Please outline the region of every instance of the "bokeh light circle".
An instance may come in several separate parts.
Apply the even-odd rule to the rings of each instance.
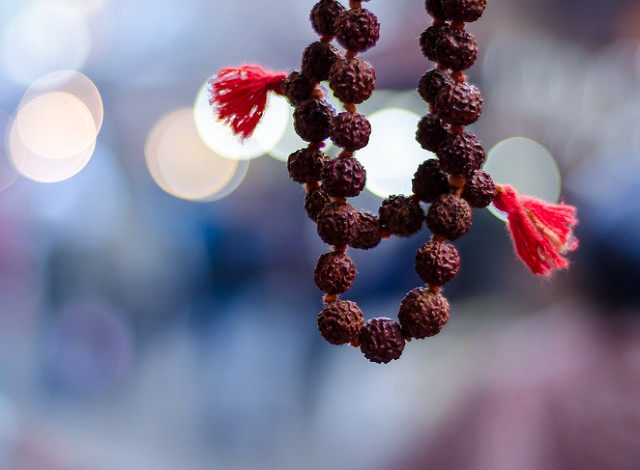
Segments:
[[[21,106],[15,118],[14,124],[20,136],[21,141],[27,149],[35,154],[46,158],[57,159],[65,159],[84,151],[92,145],[96,138],[97,134],[93,117],[86,105],[74,95],[64,92],[50,92],[39,96]]]
[[[268,154],[275,159],[286,163],[290,154],[300,149],[307,147],[308,143],[301,139],[295,131],[293,124],[292,114],[287,114],[287,125],[282,137],[276,144],[274,147],[269,150]]]
[[[509,184],[517,188],[520,193],[529,195],[553,202],[558,202],[561,192],[561,177],[559,169],[555,160],[549,151],[539,143],[531,139],[523,137],[512,137],[499,142],[489,150],[484,170],[488,172],[496,183]],[[503,215],[492,206],[489,206],[490,211],[500,218],[504,219]]]
[[[52,70],[67,69],[79,69],[84,65],[91,48],[91,33],[85,15],[67,5],[54,2],[37,1],[27,5],[24,9],[11,18],[3,30],[0,42],[0,66],[8,77],[19,84],[27,85],[40,76]]]
[[[96,135],[100,130],[103,122],[104,112],[103,102],[99,91],[95,84],[85,75],[77,71],[71,70],[58,70],[49,73],[39,78],[32,83],[24,94],[21,100],[21,106],[37,97],[50,92],[65,92],[75,96],[84,103],[90,112],[94,121]]]
[[[271,93],[268,98],[266,110],[260,122],[251,136],[242,141],[232,133],[229,127],[217,119],[209,103],[208,81],[201,88],[197,96],[193,110],[197,129],[202,139],[206,145],[219,155],[231,159],[243,160],[257,158],[269,153],[282,138],[290,121],[291,108],[285,98]]]
[[[15,119],[10,126],[8,134],[8,146],[10,159],[16,169],[21,175],[38,182],[55,182],[64,180],[69,178],[76,174],[84,168],[91,158],[95,149],[96,143],[95,138],[90,142],[89,146],[76,153],[66,158],[48,158],[38,154],[33,151],[23,142]]]
[[[246,173],[247,165],[240,165],[239,161],[222,157],[213,151],[202,141],[196,127],[192,108],[182,108],[167,115],[156,124],[148,136],[145,149],[145,155],[148,169],[155,182],[166,192],[182,199],[201,201],[210,201],[226,196],[239,185]]]
[[[95,149],[97,136],[103,121],[103,104],[99,91],[92,81],[79,72],[63,70],[47,74],[35,81],[27,90],[21,100],[7,134],[7,146],[10,159],[15,169],[25,177],[41,182],[54,182],[66,179],[76,174],[88,163]]]
[[[366,188],[377,196],[384,198],[393,194],[403,194],[407,195],[412,193],[412,178],[417,168],[424,160],[435,157],[433,153],[425,151],[415,139],[416,126],[420,119],[419,115],[405,109],[395,108],[386,108],[371,114],[369,118],[372,130],[368,145],[356,153],[358,160],[365,166],[367,173],[367,181]]]

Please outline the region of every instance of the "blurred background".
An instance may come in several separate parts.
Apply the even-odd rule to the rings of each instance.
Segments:
[[[572,255],[572,267],[548,280],[535,279],[515,257],[502,221],[485,210],[475,212],[473,229],[456,243],[462,257],[462,271],[445,289],[453,308],[450,322],[438,337],[408,344],[401,359],[385,366],[367,362],[357,349],[327,345],[316,331],[316,316],[323,306],[312,276],[316,258],[326,250],[302,207],[304,188],[290,181],[283,161],[303,144],[291,130],[291,107],[274,97],[259,131],[244,147],[224,133],[207,108],[206,83],[222,67],[254,62],[273,70],[297,70],[303,49],[316,38],[307,19],[314,1],[128,0],[3,0],[0,6],[0,254],[0,468],[9,470],[340,469],[640,469],[640,237],[640,4],[635,0],[490,0],[482,19],[468,26],[480,44],[480,57],[468,75],[486,97],[483,117],[470,128],[491,152],[487,165],[496,180],[549,199],[562,199],[578,207],[580,249]],[[427,109],[413,88],[429,64],[420,54],[417,38],[430,22],[421,0],[366,3],[381,21],[381,40],[362,56],[376,67],[378,91],[361,109],[372,119],[374,140],[360,156],[368,171],[369,188],[353,203],[374,212],[387,194],[408,192],[415,167],[428,156],[413,140],[416,122]],[[430,237],[426,228],[409,239],[390,239],[371,252],[349,251],[358,267],[357,281],[344,297],[357,301],[367,317],[395,316],[402,296],[421,283],[412,266],[416,249]]]

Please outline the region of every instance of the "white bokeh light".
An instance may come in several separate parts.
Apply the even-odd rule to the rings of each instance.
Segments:
[[[539,143],[531,139],[523,137],[512,137],[499,142],[488,151],[486,164],[483,169],[489,173],[494,181],[499,184],[508,184],[514,186],[520,193],[525,194],[556,203],[560,197],[562,180],[556,161],[549,151]],[[490,205],[489,209],[500,218],[504,218],[502,214]]]
[[[80,69],[84,64],[90,52],[92,40],[86,17],[74,8],[54,2],[37,1],[28,5],[11,18],[2,32],[0,44],[0,68],[4,70],[5,75],[17,83],[28,85],[38,77],[53,70],[66,69]]]
[[[242,165],[240,161],[221,157],[204,144],[196,128],[192,108],[183,108],[168,114],[155,125],[148,137],[145,149],[146,162],[150,173],[157,184],[166,192],[182,199],[201,201],[211,201],[228,195],[243,180],[248,165]]]
[[[93,117],[86,105],[74,95],[64,92],[51,92],[39,96],[23,104],[18,111],[14,123],[23,145],[31,152],[42,157],[54,159],[63,159],[71,157],[84,151],[92,145],[96,138],[97,134]]]
[[[44,94],[52,92],[65,92],[73,95],[83,102],[92,115],[96,134],[100,131],[103,122],[104,110],[102,99],[99,91],[93,81],[83,74],[77,71],[71,70],[59,70],[49,73],[32,82],[24,94],[21,100],[21,106],[26,103]]]
[[[14,166],[21,175],[38,182],[55,182],[64,180],[69,178],[76,174],[84,168],[91,158],[95,149],[96,143],[95,139],[91,142],[89,146],[76,154],[70,156],[66,158],[47,158],[32,151],[22,140],[15,119],[10,127],[8,138],[9,155]]]
[[[205,144],[218,154],[229,159],[245,160],[260,157],[270,152],[281,139],[290,123],[289,115],[293,112],[286,99],[278,95],[270,94],[267,100],[267,107],[261,120],[252,135],[248,138],[242,141],[232,133],[229,127],[217,119],[209,103],[208,81],[201,88],[197,96],[193,111],[198,132]]]
[[[412,193],[412,178],[417,168],[424,160],[435,157],[432,153],[424,150],[415,139],[416,128],[421,116],[408,110],[397,108],[386,108],[374,113],[369,116],[372,130],[368,145],[356,153],[358,160],[365,166],[367,173],[367,189],[376,195],[383,198],[393,194],[402,194],[407,195]]]

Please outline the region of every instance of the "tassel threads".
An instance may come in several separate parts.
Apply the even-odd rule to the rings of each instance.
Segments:
[[[210,103],[219,118],[231,127],[233,133],[245,139],[251,136],[259,122],[266,107],[267,96],[270,91],[282,95],[282,82],[287,77],[287,73],[276,73],[267,71],[257,65],[250,64],[235,68],[223,68],[209,83]]]
[[[513,187],[506,185],[497,185],[497,192],[493,203],[496,208],[506,213],[508,220],[508,226],[517,254],[535,275],[549,276],[555,270],[568,268],[569,263],[565,255],[574,250],[578,247],[578,242],[573,235],[573,229],[578,221],[575,207],[563,203],[554,204],[532,197],[518,194]]]

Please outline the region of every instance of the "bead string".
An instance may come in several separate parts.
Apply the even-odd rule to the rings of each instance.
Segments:
[[[294,129],[309,146],[290,155],[287,164],[290,178],[306,186],[305,207],[310,218],[316,222],[320,238],[332,247],[332,251],[321,255],[314,270],[314,282],[323,293],[324,308],[318,316],[318,330],[329,343],[357,346],[371,362],[385,363],[399,358],[407,341],[429,337],[438,333],[449,319],[450,307],[441,287],[454,278],[460,267],[459,253],[451,242],[465,234],[471,227],[473,208],[487,207],[493,200],[507,212],[517,251],[534,273],[546,274],[552,267],[565,268],[568,261],[561,255],[576,248],[571,231],[577,220],[572,206],[543,204],[538,200],[519,196],[509,187],[496,186],[489,175],[480,169],[485,159],[485,151],[476,136],[465,131],[465,127],[479,119],[484,101],[479,89],[468,82],[463,71],[472,66],[478,55],[476,39],[466,31],[466,22],[478,20],[486,5],[486,0],[426,0],[425,7],[434,20],[420,37],[420,46],[427,59],[436,64],[419,79],[418,92],[428,105],[428,112],[417,125],[416,139],[426,150],[436,153],[437,159],[427,159],[418,168],[412,179],[412,195],[391,195],[382,202],[377,216],[364,211],[357,212],[346,200],[361,193],[366,181],[365,170],[353,155],[367,144],[371,125],[356,109],[356,105],[369,98],[375,85],[375,72],[371,65],[357,58],[358,53],[374,46],[379,36],[379,24],[374,14],[361,7],[361,1],[350,0],[348,11],[336,0],[320,0],[311,10],[311,22],[321,40],[305,48],[300,72],[292,72],[283,83],[283,92],[294,107]],[[369,249],[392,235],[407,237],[419,231],[425,221],[432,234],[416,253],[415,270],[426,285],[410,290],[401,301],[397,320],[377,317],[364,322],[363,314],[355,302],[340,299],[339,295],[349,289],[355,277],[355,265],[347,253],[347,247]],[[323,80],[327,81],[346,112],[337,115],[324,99]],[[336,158],[330,159],[321,151],[328,136],[341,150]],[[330,44],[334,38],[347,50],[342,54]],[[562,242],[559,248],[549,241],[550,234]],[[422,203],[430,205],[425,215]]]
[[[471,219],[470,207],[461,196],[467,181],[466,176],[442,171],[437,160],[429,160],[423,163],[414,177],[414,194],[409,196],[391,196],[383,201],[377,218],[371,214],[357,213],[347,202],[347,198],[358,194],[365,184],[364,170],[354,157],[354,151],[367,144],[370,127],[364,140],[351,148],[344,148],[335,159],[328,161],[320,152],[326,138],[308,144],[307,153],[299,151],[291,155],[287,163],[290,175],[294,181],[304,182],[307,193],[304,203],[311,218],[317,222],[320,237],[333,247],[331,252],[320,256],[314,271],[315,284],[326,293],[323,298],[325,306],[318,317],[318,328],[325,339],[332,343],[359,346],[367,358],[375,362],[388,362],[401,356],[405,341],[436,335],[449,318],[449,303],[440,293],[442,285],[455,276],[459,267],[459,254],[447,240],[456,238],[468,230]],[[354,224],[355,217],[367,218],[370,231],[374,231],[374,241],[364,248],[373,248],[384,235],[410,236],[421,228],[425,215],[420,205],[420,200],[432,203],[426,218],[434,235],[416,254],[416,269],[428,287],[412,289],[401,302],[397,321],[386,318],[373,319],[364,323],[362,312],[354,302],[340,300],[339,294],[347,290],[355,278],[355,265],[346,253],[348,244],[357,245],[354,240],[342,235],[354,225],[362,232],[361,224]],[[350,90],[345,90],[345,77],[353,82],[351,88],[363,88],[363,78],[375,78],[375,73],[370,66],[369,76],[357,66],[358,49],[349,45],[361,41],[363,51],[377,42],[377,20],[373,14],[361,8],[361,2],[350,0],[348,12],[336,0],[321,0],[312,9],[311,20],[327,50],[336,33],[349,28],[349,18],[351,14],[362,24],[369,25],[369,30],[356,31],[360,38],[339,37],[339,42],[347,46],[344,55],[334,54],[328,77],[335,96],[340,99],[352,125],[357,114]],[[312,75],[317,65],[310,62],[312,43],[303,54],[302,73],[293,72],[285,82],[284,93],[296,107],[294,117],[296,130],[303,139],[308,140],[305,130],[316,124],[317,117],[303,109],[312,107],[295,98],[295,81],[301,76]],[[420,140],[420,125],[416,136],[426,149],[434,151],[449,135],[462,135],[464,131],[459,119],[445,123],[437,113],[434,103],[428,100],[430,114],[436,115],[438,142],[431,136],[427,146]],[[464,83],[466,77],[454,66],[449,74],[439,61],[435,70],[446,79],[447,85],[455,82]],[[340,136],[335,135],[339,117],[329,116],[333,143],[340,143]],[[318,82],[309,80],[313,88],[311,99],[322,100],[324,96]],[[444,30],[449,27],[444,19],[434,18],[432,27]],[[325,27],[323,22],[330,13],[335,17],[334,30]],[[365,85],[364,96],[357,96],[361,103],[370,95]],[[423,33],[424,39],[435,35],[431,28]],[[425,196],[424,184],[430,187],[431,195]],[[357,132],[348,126],[347,131],[352,138]],[[464,29],[464,23],[455,22],[456,29]],[[349,72],[340,76],[340,65]],[[312,200],[322,194],[318,205]],[[484,150],[478,164],[484,162]],[[458,227],[460,220],[466,223],[462,228]],[[468,170],[471,175],[476,168]]]
[[[566,255],[579,245],[572,232],[578,221],[575,207],[563,203],[555,204],[520,194],[510,185],[495,185],[489,175],[480,169],[485,159],[485,151],[476,136],[465,131],[464,127],[476,121],[481,114],[483,102],[479,89],[467,81],[463,71],[472,66],[478,55],[476,39],[465,30],[466,23],[477,20],[486,8],[486,0],[425,0],[425,7],[434,20],[420,36],[420,46],[424,55],[436,66],[423,74],[418,84],[418,94],[428,103],[428,112],[417,124],[416,139],[424,149],[436,153],[437,159],[427,159],[419,165],[413,177],[411,196],[392,195],[383,200],[376,215],[353,208],[346,200],[359,194],[366,184],[366,171],[353,155],[367,144],[371,129],[368,119],[356,111],[356,105],[369,98],[375,86],[375,71],[371,65],[356,58],[357,54],[375,45],[379,36],[379,23],[374,14],[361,7],[361,1],[350,0],[348,10],[337,0],[320,0],[311,11],[311,23],[321,39],[304,49],[300,71],[289,73],[269,72],[254,64],[223,68],[210,82],[210,103],[218,116],[242,139],[249,137],[263,114],[269,91],[284,95],[294,107],[294,130],[309,145],[289,155],[286,165],[291,178],[306,188],[304,208],[316,225],[320,238],[333,248],[319,257],[314,272],[314,282],[324,294],[324,307],[318,316],[318,330],[329,343],[358,345],[368,360],[384,363],[399,358],[408,340],[436,335],[449,319],[449,303],[440,291],[457,274],[460,264],[459,254],[451,242],[465,234],[471,226],[472,208],[482,208],[492,203],[507,215],[507,227],[517,254],[533,273],[549,278],[554,271],[569,267]],[[347,248],[370,249],[392,235],[407,237],[419,231],[425,221],[432,234],[415,255],[415,270],[427,287],[417,287],[407,293],[400,304],[397,321],[386,318],[375,318],[365,322],[356,303],[338,298],[351,286],[356,274],[355,265],[347,253]],[[325,92],[319,83],[326,80],[346,111],[337,115],[325,99]],[[332,160],[321,151],[328,136],[342,151]],[[346,49],[343,55],[331,43],[334,38]],[[426,216],[421,204],[429,204]]]

